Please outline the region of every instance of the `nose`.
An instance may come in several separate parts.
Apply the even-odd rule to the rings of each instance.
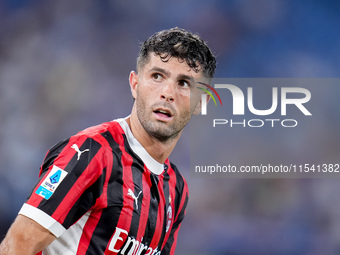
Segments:
[[[169,101],[169,102],[173,102],[174,100],[175,90],[174,85],[170,82],[166,84],[165,84],[161,93],[161,96],[162,100]]]

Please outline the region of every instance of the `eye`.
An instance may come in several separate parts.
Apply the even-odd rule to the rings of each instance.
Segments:
[[[184,80],[180,80],[179,83],[180,86],[184,88],[186,88],[190,87],[190,83],[188,81]]]
[[[157,81],[161,81],[163,77],[162,75],[158,73],[156,73],[152,74],[152,76],[153,80]]]

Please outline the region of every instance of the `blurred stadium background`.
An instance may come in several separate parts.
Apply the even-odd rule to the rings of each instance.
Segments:
[[[86,127],[130,114],[132,103],[128,83],[129,72],[134,69],[139,44],[155,32],[162,29],[178,26],[199,34],[206,40],[217,56],[218,65],[216,77],[275,77],[279,78],[300,77],[340,77],[340,2],[336,0],[188,0],[184,1],[78,0],[0,0],[0,238],[0,242],[37,179],[40,165],[46,152],[52,145]],[[333,255],[340,254],[340,226],[339,179],[210,179],[190,178],[189,167],[189,133],[187,129],[171,158],[189,181],[190,201],[180,235],[176,254],[195,255]],[[332,125],[339,126],[339,105],[335,105]],[[329,128],[327,135],[333,137],[335,142],[340,142],[337,128]],[[241,143],[235,143],[235,150],[242,150]],[[301,144],[296,151],[308,150]]]

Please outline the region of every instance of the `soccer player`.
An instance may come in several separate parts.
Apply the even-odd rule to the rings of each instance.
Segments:
[[[185,180],[168,158],[175,146],[184,127],[192,115],[200,112],[201,89],[197,89],[197,82],[209,83],[214,74],[216,63],[215,58],[206,44],[200,37],[182,29],[174,28],[156,33],[142,44],[137,61],[137,72],[131,71],[129,80],[134,103],[130,116],[119,119],[86,129],[52,147],[48,152],[40,169],[40,177],[0,246],[0,255],[48,254],[55,255],[88,254],[95,255],[104,254],[153,255],[174,254],[179,228],[184,217],[188,199],[188,188]]]

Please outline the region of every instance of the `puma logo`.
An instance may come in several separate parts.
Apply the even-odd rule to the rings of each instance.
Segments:
[[[86,149],[82,151],[80,151],[79,146],[78,148],[77,144],[74,144],[70,147],[73,148],[77,153],[77,158],[78,162],[80,158],[82,154],[82,153],[90,151],[88,150],[90,149]]]
[[[131,196],[135,201],[137,211],[138,209],[138,199],[140,195],[142,192],[142,191],[139,192],[137,196],[135,196],[135,195],[131,189],[129,187],[128,191],[128,195]]]

